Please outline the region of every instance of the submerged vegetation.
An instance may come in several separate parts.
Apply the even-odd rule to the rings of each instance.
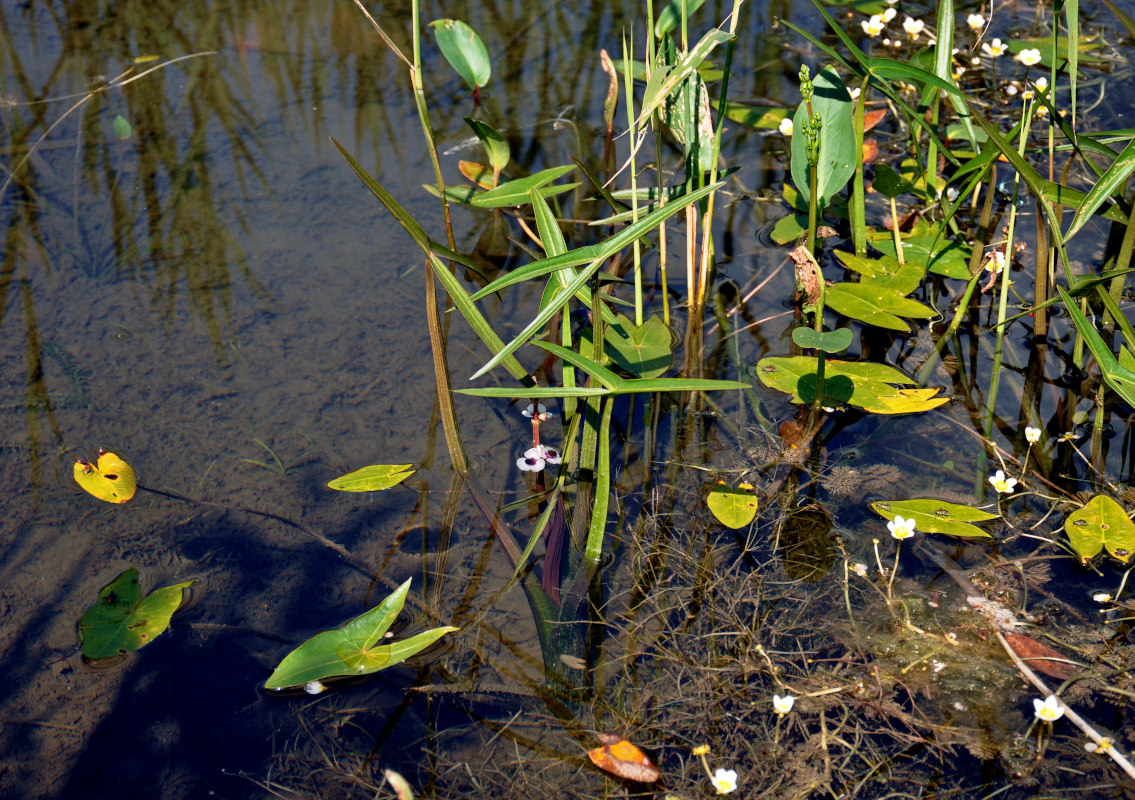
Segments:
[[[929,17],[873,0],[835,9],[820,2],[776,22],[791,57],[792,97],[735,98],[738,31],[749,9],[739,0],[708,30],[695,30],[699,2],[672,0],[624,30],[619,53],[596,53],[608,82],[602,117],[575,128],[595,133],[570,162],[534,165],[520,156],[491,99],[495,55],[463,20],[424,20],[415,1],[405,31],[356,2],[360,20],[400,65],[433,170],[426,184],[437,218],[393,193],[331,134],[345,164],[385,209],[381,238],[403,233],[420,251],[423,329],[396,335],[429,338],[434,410],[450,458],[447,490],[424,490],[396,541],[345,546],[305,521],[142,484],[129,461],[129,443],[73,465],[73,478],[92,496],[121,507],[145,495],[282,522],[332,550],[349,569],[359,613],[301,641],[270,634],[253,646],[265,669],[262,702],[295,704],[275,761],[252,781],[276,796],[688,797],[1026,796],[1035,785],[1112,796],[1135,794],[1130,568],[1135,546],[1129,421],[1135,413],[1135,332],[1125,314],[1135,237],[1135,131],[1100,129],[1085,98],[1128,61],[1135,21],[1104,0],[1125,41],[1083,27],[1077,0],[1038,10],[1028,29],[1002,27],[996,9],[942,2]],[[95,605],[75,612],[84,658],[121,660],[174,626],[192,579],[143,595],[133,566],[105,584]],[[422,56],[432,45],[456,71],[479,157],[444,149]],[[779,207],[763,230],[775,255],[741,285],[719,219],[755,205]],[[415,464],[357,465],[327,486],[360,506],[433,466],[425,452]],[[524,432],[498,469],[485,468],[465,432],[495,412]],[[751,188],[736,133],[758,131],[784,177],[775,199]],[[139,242],[116,234],[113,251],[94,253],[83,269],[91,279],[109,279]],[[253,436],[271,460],[239,459],[287,479],[302,469],[315,441],[289,462]],[[473,342],[482,361],[471,375],[456,374],[452,352]],[[396,705],[372,702],[365,676],[377,674],[396,689]],[[222,601],[203,581],[193,589],[199,604]],[[499,307],[519,308],[520,322],[499,320]],[[120,174],[103,155],[111,195]],[[6,292],[20,269],[5,260]]]

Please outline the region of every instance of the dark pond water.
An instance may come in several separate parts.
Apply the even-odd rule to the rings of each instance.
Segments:
[[[618,405],[609,549],[602,574],[561,622],[559,658],[546,666],[531,613],[487,522],[452,475],[437,414],[420,253],[335,152],[333,136],[440,241],[444,227],[436,200],[421,188],[432,176],[405,71],[350,2],[157,3],[0,3],[4,254],[0,274],[0,440],[7,512],[0,528],[0,794],[6,797],[374,797],[387,767],[438,796],[622,796],[632,789],[591,768],[585,756],[599,730],[624,735],[651,749],[674,793],[701,797],[711,790],[693,746],[712,745],[711,763],[742,772],[741,796],[884,796],[887,787],[936,796],[1027,796],[1029,780],[1122,792],[1100,758],[1073,774],[1020,756],[1032,717],[1029,690],[995,647],[973,635],[962,649],[913,637],[894,618],[943,636],[957,625],[958,587],[929,581],[938,571],[907,554],[901,615],[867,582],[846,594],[846,563],[876,563],[871,539],[887,534],[864,500],[931,495],[968,503],[987,466],[980,437],[992,344],[987,296],[939,382],[956,400],[937,412],[890,421],[858,416],[828,434],[817,469],[828,478],[802,486],[783,443],[763,432],[742,392],[717,394],[714,408],[666,408],[646,423],[642,405]],[[421,18],[460,17],[478,29],[494,59],[480,114],[508,134],[518,173],[579,160],[597,172],[603,168],[601,47],[617,55],[624,26],[643,26],[641,3],[511,3],[428,4]],[[784,215],[785,139],[777,131],[727,126],[723,158],[739,168],[718,204],[719,287],[733,335],[707,324],[707,375],[733,379],[732,344],[751,381],[757,359],[790,351],[792,276],[784,248],[769,241],[770,223]],[[429,658],[317,696],[265,693],[262,682],[290,647],[373,606],[393,585],[414,578],[406,630],[453,622],[464,630]],[[1022,375],[1061,376],[1066,364],[1029,348],[1027,320],[1013,325],[993,438],[1021,458],[1025,423],[1045,427],[1044,474],[1074,492],[1088,470],[1074,450],[1051,443],[1090,403],[1051,384],[1022,401]],[[159,641],[113,665],[87,666],[77,652],[77,619],[127,565],[138,567],[146,589],[195,578],[191,600]],[[819,35],[823,22],[812,7],[775,1],[744,6],[729,94],[758,105],[795,105],[800,61],[817,64],[811,47],[775,21],[786,17]],[[531,426],[509,402],[458,396],[456,406],[479,481],[494,506],[525,499],[536,485],[514,468]],[[1082,124],[1092,130],[1131,126],[1130,44],[1105,8],[1085,8],[1085,25],[1112,63],[1085,76]],[[1081,636],[1081,659],[1100,643],[1080,630],[1103,622],[1089,594],[1115,588],[1123,571],[1108,564],[1097,575],[1044,555],[1032,588]],[[459,182],[458,160],[480,157],[464,121],[474,101],[423,34],[424,79],[448,181]],[[146,492],[115,508],[82,494],[70,477],[75,455],[92,457],[101,446],[129,457],[145,486],[193,500]],[[457,208],[456,244],[496,271],[526,262],[515,220]],[[718,477],[756,482],[765,507],[754,528],[734,534],[711,519],[703,498]],[[329,491],[328,480],[374,462],[418,466],[404,486],[370,496]],[[854,351],[916,370],[930,347],[924,333],[895,338],[856,326]],[[536,290],[512,290],[481,305],[505,339],[521,330],[540,302]],[[451,371],[459,385],[486,360],[486,350],[456,316],[448,339]],[[1126,420],[1117,412],[1094,463],[1114,481],[1132,472]],[[996,10],[993,33],[1043,30],[1048,11],[1020,4]],[[370,10],[408,52],[408,4],[382,3]],[[1099,266],[1103,223],[1073,242],[1072,255],[1086,270]],[[1124,690],[1092,702],[1099,725],[1123,729]],[[1057,729],[1050,762],[1068,764],[1084,753],[1072,730]],[[792,405],[756,382],[765,417],[791,425]],[[591,219],[606,213],[581,190],[564,201],[565,215]],[[796,714],[777,720],[768,699],[791,686],[801,696]],[[728,6],[710,1],[690,21],[698,34],[726,18]],[[524,539],[539,509],[524,502],[504,515]],[[1040,521],[1048,506],[1038,499],[1018,503],[1019,529]],[[878,137],[885,153],[902,151],[902,130],[884,125]],[[1025,558],[1037,541],[1019,535],[1004,555]],[[960,291],[956,281],[931,301],[944,310]],[[1057,514],[1033,535],[1056,538],[1063,518]],[[567,232],[572,245],[595,240],[582,224]],[[312,530],[344,547],[350,562],[317,541]],[[1054,349],[1072,346],[1060,319]]]

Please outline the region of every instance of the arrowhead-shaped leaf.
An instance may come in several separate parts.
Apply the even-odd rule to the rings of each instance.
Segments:
[[[1096,495],[1082,508],[1070,514],[1065,523],[1065,529],[1072,547],[1084,562],[1093,558],[1106,548],[1109,554],[1126,564],[1135,550],[1135,526],[1117,501],[1106,495]]]
[[[914,520],[916,532],[944,534],[965,538],[992,538],[991,534],[971,523],[996,519],[998,515],[989,513],[973,507],[934,499],[915,499],[899,501],[880,501],[871,503],[871,509],[889,521],[898,516]]]
[[[101,590],[98,602],[86,610],[80,619],[79,632],[83,655],[92,660],[108,658],[135,651],[148,644],[168,628],[172,615],[182,603],[184,590],[196,582],[192,580],[156,590],[142,600],[137,568],[130,567]]]
[[[707,505],[718,521],[729,528],[740,529],[750,524],[755,517],[758,509],[758,501],[751,485],[743,484],[735,489],[722,482],[709,492],[707,499]]]
[[[393,487],[413,474],[412,465],[373,465],[365,467],[334,479],[327,484],[329,488],[339,491],[354,492],[367,492],[384,490]]]

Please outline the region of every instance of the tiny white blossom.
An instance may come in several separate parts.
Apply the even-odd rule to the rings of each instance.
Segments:
[[[774,694],[772,700],[774,709],[778,715],[784,715],[790,712],[793,707],[795,699],[792,695],[788,694],[783,697]]]
[[[1002,42],[1001,38],[995,38],[990,42],[982,43],[982,52],[987,56],[995,58],[1004,55],[1008,50],[1008,45]]]
[[[918,38],[919,34],[923,31],[925,24],[923,20],[916,20],[908,16],[903,23],[903,27],[909,38],[913,40]]]
[[[1014,58],[1026,66],[1032,66],[1041,62],[1041,54],[1038,48],[1029,49],[1027,48],[1020,51]]]
[[[530,449],[524,456],[516,461],[517,466],[520,470],[524,471],[541,472],[546,466],[546,460],[535,455],[528,455],[535,449]]]
[[[1019,84],[1015,81],[1011,81],[1006,85],[1005,90],[1006,94],[1011,97],[1017,95],[1020,90]]]
[[[540,402],[534,410],[533,404],[529,403],[526,408],[522,411],[522,415],[528,418],[532,418],[535,416],[539,422],[545,422],[549,417],[546,406]]]
[[[864,32],[869,36],[873,38],[881,34],[885,26],[885,22],[882,16],[878,15],[872,15],[869,19],[861,22],[861,26]]]
[[[1049,696],[1042,701],[1040,698],[1033,698],[1034,709],[1036,718],[1046,722],[1052,722],[1057,720],[1064,715],[1064,708],[1054,694]]]
[[[327,687],[316,679],[305,684],[304,689],[306,693],[314,695],[319,694],[326,691]]]
[[[947,199],[951,202],[955,202],[960,195],[960,191],[954,186],[948,186],[946,192]]]
[[[978,66],[982,63],[980,57],[976,56],[972,57],[970,62],[972,66]]]
[[[1047,91],[1049,83],[1047,78],[1043,76],[1039,76],[1034,82],[1035,87],[1037,91],[1043,94]]]
[[[985,270],[992,273],[999,274],[1003,271],[1006,261],[1004,252],[1000,250],[993,250],[986,257]]]
[[[909,538],[913,536],[915,532],[915,522],[913,518],[909,519],[905,519],[901,516],[897,515],[890,521],[886,524],[893,537],[899,541]]]
[[[1030,444],[1034,444],[1038,442],[1041,434],[1041,429],[1034,427],[1026,426],[1024,433],[1026,441]]]
[[[718,768],[711,778],[714,787],[719,795],[728,794],[734,792],[737,788],[737,772],[733,770]]]
[[[1098,753],[1102,754],[1106,753],[1111,749],[1112,745],[1111,739],[1104,737],[1098,743],[1091,741],[1085,743],[1084,748],[1088,752]]]
[[[1006,476],[1003,470],[997,470],[995,474],[989,478],[989,481],[999,494],[1008,494],[1013,492],[1018,481],[1014,478]]]
[[[851,565],[851,568],[854,573],[861,577],[866,577],[868,573],[868,567],[865,563],[857,562]]]
[[[894,19],[897,14],[896,9],[892,8],[887,8],[881,16],[884,22],[884,23],[888,23]]]
[[[985,24],[985,18],[980,14],[968,14],[966,21],[967,25],[975,32],[981,31]]]
[[[1112,594],[1105,592],[1098,592],[1092,595],[1093,602],[1102,603],[1106,603],[1112,600]]]
[[[779,132],[785,136],[789,136],[793,135],[794,125],[792,118],[786,117],[779,123]]]

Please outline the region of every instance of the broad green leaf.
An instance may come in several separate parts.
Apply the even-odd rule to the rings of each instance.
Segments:
[[[928,397],[918,403],[910,402],[915,408],[901,408],[904,404],[894,385],[909,386],[916,382],[893,367],[872,362],[851,362],[827,359],[825,363],[824,405],[833,406],[847,404],[857,406],[874,413],[887,414],[926,410],[934,407]],[[767,357],[757,363],[757,373],[763,383],[771,388],[791,394],[795,403],[810,403],[815,399],[817,359],[813,357],[800,356],[796,357]]]
[[[833,68],[827,67],[819,72],[813,79],[815,94],[812,100],[813,111],[821,116],[821,136],[819,158],[817,169],[817,189],[820,207],[826,207],[852,176],[856,165],[855,140],[853,126],[853,104],[849,93]],[[810,198],[810,170],[805,148],[803,125],[808,119],[808,106],[802,101],[794,115],[794,126],[797,133],[791,137],[791,173],[793,182],[805,202]]]
[[[129,139],[132,134],[132,126],[122,115],[116,115],[113,123],[113,127],[115,138],[121,142]]]
[[[792,113],[793,109],[776,106],[767,106],[751,105],[727,101],[725,105],[725,114],[727,118],[745,126],[759,129],[774,130],[778,129],[782,121]]]
[[[135,651],[151,642],[168,628],[172,616],[182,603],[184,591],[197,581],[192,580],[159,589],[142,599],[137,569],[131,566],[100,591],[98,602],[85,611],[79,622],[79,635],[84,657],[94,660],[108,658]]]
[[[1135,550],[1135,526],[1117,501],[1106,495],[1096,495],[1082,508],[1070,514],[1066,520],[1064,527],[1072,547],[1083,562],[1093,558],[1106,548],[1109,554],[1126,564]]]
[[[915,532],[943,534],[965,538],[992,538],[991,534],[971,523],[996,519],[998,515],[989,513],[973,507],[934,499],[916,499],[899,501],[879,501],[871,503],[871,508],[881,516],[891,522],[896,515],[915,520]]]
[[[431,22],[439,48],[447,61],[472,90],[487,84],[491,75],[491,65],[488,52],[482,40],[470,26],[460,20],[448,19],[441,19]]]
[[[484,148],[491,167],[498,172],[506,168],[510,160],[511,154],[509,143],[505,137],[493,127],[482,121],[466,116],[465,121],[472,129]]]
[[[842,328],[831,331],[818,332],[809,327],[801,326],[792,330],[792,339],[794,343],[803,348],[817,349],[829,353],[837,353],[846,349],[852,341],[853,333],[849,328]]]
[[[127,502],[134,496],[137,486],[136,474],[132,466],[118,455],[101,449],[94,464],[78,457],[73,467],[73,477],[83,490],[103,501],[118,504]]]
[[[825,297],[827,307],[850,318],[883,328],[909,333],[910,328],[899,316],[928,319],[936,316],[936,312],[923,304],[906,297],[899,291],[880,281],[866,280],[859,283],[838,283],[828,288]]]
[[[339,491],[354,492],[367,492],[384,490],[393,487],[413,474],[412,464],[403,465],[371,465],[352,472],[332,480],[327,484],[329,488]]]
[[[671,331],[659,317],[653,316],[645,320],[642,326],[635,326],[632,320],[623,315],[617,315],[623,334],[616,328],[605,327],[604,336],[608,355],[621,368],[640,378],[655,378],[665,373],[672,364]]]
[[[310,682],[329,678],[369,674],[397,664],[429,646],[446,633],[458,630],[449,626],[432,629],[402,641],[378,645],[401,611],[412,581],[408,579],[379,605],[338,628],[317,634],[286,655],[267,680],[265,688],[276,689],[303,686]]]
[[[1130,176],[1135,170],[1135,139],[1133,139],[1089,191],[1079,206],[1068,230],[1063,237],[1063,242],[1067,243],[1108,198],[1117,193],[1121,194]]]
[[[903,252],[905,261],[909,264],[915,264],[932,273],[955,279],[966,280],[970,278],[968,263],[972,248],[968,245],[948,238],[935,226],[919,223],[909,236],[903,237]],[[892,258],[897,258],[894,243],[889,232],[879,232],[879,238],[871,241],[871,246]]]
[[[706,501],[708,507],[718,521],[729,528],[738,529],[748,526],[755,518],[758,508],[758,501],[751,485],[742,483],[737,489],[721,482],[710,491]]]
[[[660,118],[678,142],[696,155],[697,168],[704,173],[710,171],[716,162],[713,148],[714,130],[710,113],[708,92],[703,77],[695,69],[680,83],[675,91],[670,92],[660,107]],[[673,41],[668,38],[659,44],[659,62],[668,57],[673,48]],[[672,63],[660,63],[656,70],[661,71],[673,67]]]

